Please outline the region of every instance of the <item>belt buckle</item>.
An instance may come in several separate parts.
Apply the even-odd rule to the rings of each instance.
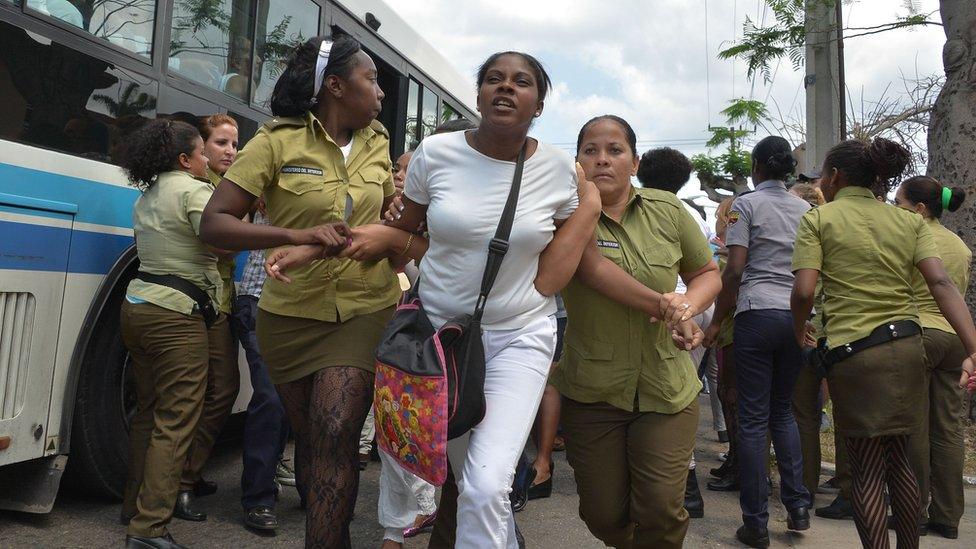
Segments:
[[[888,328],[890,332],[893,339],[895,339],[898,337],[898,333],[895,327],[895,324],[889,324]]]
[[[847,354],[848,355],[854,354],[853,353],[853,349],[850,344],[845,344],[844,349]]]

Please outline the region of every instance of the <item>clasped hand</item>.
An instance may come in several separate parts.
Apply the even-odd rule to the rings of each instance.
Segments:
[[[350,228],[344,223],[325,225],[306,230],[317,242],[279,248],[273,251],[266,259],[264,267],[268,276],[281,282],[290,283],[291,279],[285,273],[290,270],[307,265],[313,261],[334,257],[350,258],[359,261],[367,261],[379,259],[389,254],[389,238],[393,229],[379,224],[371,224]]]

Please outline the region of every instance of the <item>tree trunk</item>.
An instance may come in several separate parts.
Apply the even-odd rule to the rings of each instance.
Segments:
[[[940,6],[947,42],[942,53],[947,79],[933,109],[928,134],[928,173],[947,186],[959,186],[966,190],[967,198],[961,209],[954,213],[946,213],[941,219],[945,226],[956,232],[971,249],[976,249],[976,0],[941,0]],[[971,281],[969,289],[959,288],[965,293],[970,312],[976,311],[976,285]],[[971,273],[976,265],[970,265]]]

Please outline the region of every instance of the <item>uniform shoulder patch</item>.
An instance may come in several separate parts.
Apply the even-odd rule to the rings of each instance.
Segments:
[[[730,211],[728,215],[728,223],[729,225],[733,225],[740,220],[740,213],[736,211]]]
[[[273,117],[264,122],[264,127],[270,130],[280,127],[297,126],[306,126],[306,120],[301,117]]]
[[[385,126],[378,120],[373,120],[370,124],[371,129],[389,139],[389,133]]]

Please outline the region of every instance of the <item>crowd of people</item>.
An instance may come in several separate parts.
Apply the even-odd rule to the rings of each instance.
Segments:
[[[971,252],[937,220],[960,206],[966,194],[925,176],[901,182],[892,205],[884,200],[911,160],[904,148],[884,139],[842,142],[828,152],[821,172],[794,186],[796,162],[786,139],[768,136],[752,150],[754,190],[721,203],[714,232],[677,193],[693,171],[687,157],[669,148],[640,153],[632,124],[614,114],[593,118],[580,127],[575,158],[527,135],[552,86],[542,63],[524,52],[491,55],[477,70],[478,125],[452,122],[391,163],[389,134],[377,120],[384,96],[373,61],[352,37],[312,38],[294,50],[273,91],[273,116],[238,154],[234,119],[216,114],[193,124],[158,119],[138,130],[129,143],[122,167],[143,192],[132,214],[141,270],[127,290],[121,313],[124,341],[132,356],[138,397],[121,520],[128,525],[126,548],[182,548],[166,531],[170,519],[205,520],[194,500],[217,490],[200,474],[237,393],[236,347],[244,346],[253,389],[244,431],[242,498],[245,526],[262,532],[278,528],[275,506],[281,485],[295,485],[306,513],[306,548],[350,548],[350,532],[373,399],[374,352],[404,287],[415,283],[433,325],[474,309],[489,242],[503,210],[520,153],[525,159],[510,246],[483,311],[486,415],[475,428],[448,443],[449,475],[440,493],[381,452],[379,515],[386,549],[401,548],[405,538],[431,528],[430,547],[523,548],[514,512],[552,491],[553,447],[564,445],[579,495],[579,515],[594,536],[611,547],[682,547],[691,517],[704,516],[694,456],[703,378],[710,391],[716,432],[730,451],[708,488],[739,491],[743,525],[734,535],[749,547],[768,547],[770,440],[790,530],[807,530],[820,476],[820,422],[827,384],[833,405],[841,493],[827,511],[854,519],[864,547],[888,547],[887,491],[900,547],[917,547],[921,527],[954,538],[963,509],[961,410],[964,388],[975,389],[976,329],[958,289],[967,287]],[[233,256],[250,249],[241,282],[235,286]],[[295,439],[294,471],[284,456],[286,441]],[[537,450],[533,461],[524,452],[530,435]]]

